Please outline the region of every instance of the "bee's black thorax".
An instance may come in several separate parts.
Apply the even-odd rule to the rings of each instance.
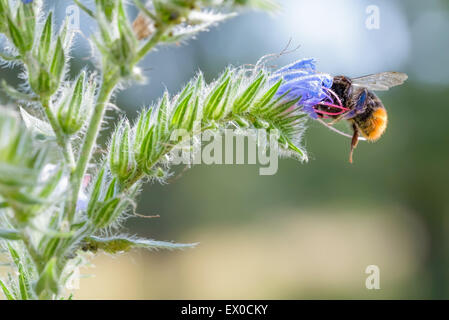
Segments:
[[[367,89],[353,87],[351,79],[344,76],[335,76],[333,80],[333,84],[331,88],[334,92],[341,100],[343,106],[351,110],[353,110],[356,106],[359,98],[362,92]],[[377,96],[371,91],[367,91],[367,95],[366,100],[364,107],[354,118],[355,121],[360,123],[365,121],[371,117],[374,111],[378,108],[384,108],[383,104]]]
[[[352,83],[350,79],[344,76],[335,76],[333,79],[333,83],[331,89],[341,100],[342,104],[346,107],[350,99],[350,97],[352,93]]]

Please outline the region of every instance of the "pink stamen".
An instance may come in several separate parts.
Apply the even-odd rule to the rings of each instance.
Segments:
[[[325,102],[321,102],[318,104],[323,105],[334,108],[346,111],[349,111],[349,109],[340,105],[336,105],[331,103]]]
[[[350,110],[351,109],[346,108],[342,106],[333,104],[326,102],[322,102],[318,104],[321,105],[323,105],[332,108],[338,109],[341,111],[335,112],[330,112],[321,110],[314,108],[316,113],[324,114],[326,115],[333,116],[337,116],[342,114]]]
[[[349,111],[351,109],[344,107],[343,107],[342,103],[338,95],[330,89],[326,88],[323,88],[333,96],[328,99],[333,102],[331,103],[323,101],[319,103],[319,105],[323,105],[332,108],[341,110],[337,112],[331,112],[320,110],[314,107],[315,112],[324,115],[333,116],[337,116]],[[334,101],[333,100],[335,99],[338,103],[338,105],[333,103]]]
[[[317,113],[333,116],[340,115],[346,112],[347,111],[342,110],[344,111],[336,112],[328,112],[320,110],[316,110],[315,108],[315,112]]]

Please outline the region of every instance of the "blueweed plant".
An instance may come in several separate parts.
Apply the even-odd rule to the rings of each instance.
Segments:
[[[119,232],[123,221],[134,213],[136,200],[143,183],[149,181],[163,181],[168,177],[175,154],[186,140],[201,143],[198,137],[205,132],[220,133],[229,128],[243,132],[247,129],[261,129],[276,133],[276,142],[270,144],[271,151],[301,160],[307,160],[307,154],[301,143],[307,117],[313,113],[313,105],[326,98],[332,79],[328,75],[316,72],[314,60],[302,60],[274,71],[267,68],[263,58],[253,66],[229,67],[212,83],[206,83],[200,71],[178,94],[164,93],[157,103],[141,111],[135,122],[122,118],[116,125],[102,156],[95,154],[98,139],[113,93],[127,83],[143,80],[138,63],[158,45],[180,42],[236,14],[237,10],[246,7],[273,10],[277,5],[268,0],[155,0],[145,3],[135,0],[133,4],[141,11],[133,23],[129,18],[124,0],[97,0],[87,3],[75,0],[76,5],[99,26],[91,40],[99,66],[96,72],[82,71],[71,80],[68,71],[74,33],[65,21],[57,31],[52,11],[44,11],[42,1],[0,0],[0,31],[3,40],[0,55],[2,65],[21,68],[20,85],[15,88],[4,81],[0,85],[16,106],[2,106],[0,112],[0,247],[4,265],[11,270],[0,282],[1,291],[7,299],[63,299],[72,297],[67,285],[80,267],[86,264],[90,253],[100,250],[114,254],[135,248],[156,249],[178,249],[192,247],[196,244],[182,244],[138,238]],[[184,130],[185,135],[175,135],[177,130]]]

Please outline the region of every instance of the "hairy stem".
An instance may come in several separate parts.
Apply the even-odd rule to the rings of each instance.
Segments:
[[[82,181],[92,156],[94,146],[98,136],[107,104],[108,103],[112,92],[120,79],[114,67],[114,71],[104,75],[102,84],[93,115],[92,115],[80,153],[78,163],[71,177],[71,183],[72,191],[71,198],[68,202],[68,206],[66,206],[66,210],[69,222],[72,223],[73,221],[76,209],[76,204],[80,190]],[[165,33],[167,29],[163,28],[156,32],[148,42],[140,49],[134,62],[136,64],[157,44]]]
[[[136,64],[153,48],[155,47],[160,40],[163,35],[168,31],[168,27],[162,27],[158,29],[157,29],[154,34],[140,50],[139,50],[133,63]]]
[[[72,173],[71,178],[71,195],[66,210],[69,222],[72,223],[74,218],[78,196],[81,186],[82,180],[86,172],[88,164],[92,156],[94,146],[100,130],[106,107],[115,86],[118,82],[118,77],[103,77],[103,81],[93,114],[90,120],[83,144],[79,156],[78,162],[75,169]]]

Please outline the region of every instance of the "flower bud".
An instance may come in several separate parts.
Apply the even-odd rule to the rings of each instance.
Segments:
[[[105,171],[103,168],[97,176],[97,180],[93,188],[89,202],[87,212],[89,219],[94,226],[99,229],[107,227],[113,224],[128,207],[131,204],[129,199],[126,195],[119,193],[119,184],[116,177],[106,183]]]
[[[9,35],[13,43],[18,50],[22,55],[31,50],[34,40],[34,34],[36,19],[33,5],[24,3],[19,5],[16,16],[15,16],[14,20],[11,18],[11,14],[6,14],[6,19],[3,18],[0,20],[7,21]],[[0,17],[4,11],[9,5],[7,2],[3,1],[0,5],[1,10]],[[2,25],[5,29],[4,21],[0,25]]]
[[[118,125],[114,134],[110,145],[109,160],[109,164],[111,173],[119,179],[119,181],[124,182],[134,173],[136,166],[130,145],[130,126],[128,121],[124,121]]]
[[[57,116],[59,124],[63,131],[68,135],[72,135],[78,132],[84,124],[86,117],[86,109],[90,99],[90,93],[93,88],[88,89],[85,79],[86,73],[82,72],[76,82],[74,87],[61,101],[58,111]],[[69,100],[70,95],[71,95],[71,99]]]

